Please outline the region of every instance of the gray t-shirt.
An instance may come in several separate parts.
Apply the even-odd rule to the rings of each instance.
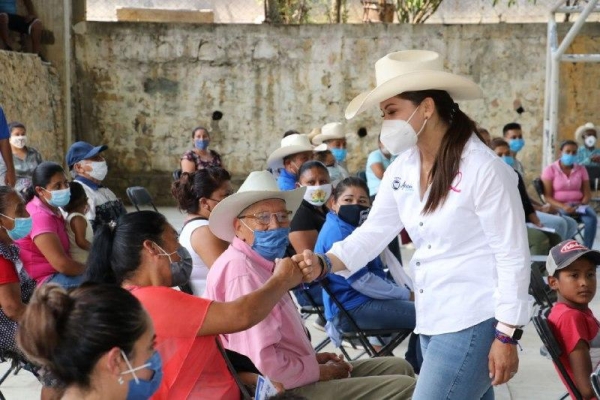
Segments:
[[[31,185],[31,181],[33,170],[43,161],[40,153],[36,149],[26,146],[27,152],[25,159],[21,159],[13,154],[13,160],[16,176],[16,183],[15,188],[18,192],[28,187]],[[7,170],[6,165],[2,157],[0,155],[0,180],[2,184],[5,184],[5,178]]]

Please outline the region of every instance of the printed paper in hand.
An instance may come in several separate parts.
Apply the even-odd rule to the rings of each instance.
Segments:
[[[272,396],[278,395],[278,393],[275,387],[270,380],[266,377],[258,376],[256,389],[255,394],[255,400],[265,400]]]

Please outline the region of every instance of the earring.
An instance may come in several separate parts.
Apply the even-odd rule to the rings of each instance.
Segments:
[[[118,382],[121,386],[124,382],[123,378],[121,375],[118,379]]]

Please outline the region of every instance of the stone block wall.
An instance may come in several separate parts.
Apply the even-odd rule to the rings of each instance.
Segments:
[[[44,159],[55,161],[62,164],[65,153],[64,130],[62,111],[60,82],[56,70],[52,67],[44,66],[37,56],[13,52],[0,51],[0,105],[4,110],[8,121],[18,120],[27,126],[28,144],[40,151]]]
[[[328,122],[343,121],[349,134],[349,171],[354,172],[363,169],[368,152],[375,148],[381,122],[379,111],[374,109],[346,123],[343,117],[344,108],[354,96],[375,84],[373,63],[388,52],[401,49],[422,48],[438,51],[445,56],[447,69],[470,77],[483,87],[485,99],[461,103],[461,108],[496,137],[505,123],[516,121],[523,125],[527,144],[520,157],[528,171],[528,180],[540,174],[546,43],[546,24],[516,25],[315,25],[293,26],[239,25],[201,25],[87,22],[75,27],[75,45],[76,72],[75,107],[76,137],[110,145],[107,156],[111,169],[107,183],[123,194],[125,186],[144,183],[161,204],[172,202],[169,192],[171,170],[177,168],[180,155],[191,146],[191,129],[198,125],[211,126],[210,115],[218,109],[225,115],[212,134],[212,148],[220,152],[227,168],[240,179],[251,171],[264,168],[269,153],[279,146],[279,142],[285,130],[296,129],[305,133]],[[600,69],[596,63],[562,66],[560,137],[571,137],[576,126],[589,120],[600,124],[598,90],[600,83]],[[571,48],[578,50],[599,50],[600,24],[588,24]],[[519,116],[512,107],[517,98],[526,112]],[[365,126],[370,134],[365,138],[359,138],[356,131]]]

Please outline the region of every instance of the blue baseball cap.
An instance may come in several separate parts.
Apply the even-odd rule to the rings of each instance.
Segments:
[[[91,158],[95,156],[109,147],[105,145],[95,146],[83,141],[79,141],[72,144],[69,149],[66,155],[66,161],[70,171],[74,164],[86,159]]]

